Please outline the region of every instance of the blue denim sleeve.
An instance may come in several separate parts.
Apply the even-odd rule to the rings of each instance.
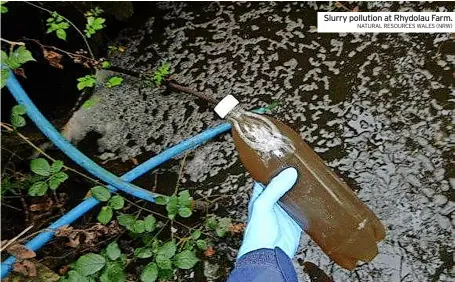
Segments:
[[[290,258],[279,248],[273,249],[260,249],[248,253],[239,258],[235,265],[235,267],[228,278],[228,282],[298,282],[297,275]]]

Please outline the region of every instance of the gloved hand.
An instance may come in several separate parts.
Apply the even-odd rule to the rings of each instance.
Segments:
[[[298,224],[281,208],[277,202],[286,192],[292,188],[296,181],[298,175],[296,169],[290,168],[284,170],[278,175],[270,181],[269,185],[266,188],[261,184],[257,182],[254,186],[253,194],[249,203],[248,212],[249,210],[249,216],[243,242],[241,246],[237,257],[239,258],[246,253],[263,248],[273,249],[277,247],[281,248],[292,260],[298,248],[302,230]]]

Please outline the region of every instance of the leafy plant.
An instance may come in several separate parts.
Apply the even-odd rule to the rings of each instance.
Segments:
[[[102,208],[97,217],[98,221],[103,224],[107,224],[112,218],[115,210],[120,210],[123,208],[125,201],[122,196],[118,195],[111,196],[111,192],[106,188],[102,186],[96,186],[91,188],[91,192],[94,198],[102,202],[107,202],[107,205]]]
[[[173,220],[177,214],[184,218],[190,217],[192,213],[192,198],[190,195],[188,190],[178,192],[178,195],[174,195],[167,197],[160,196],[156,198],[156,203],[160,205],[166,205],[166,211],[167,209],[169,219]]]
[[[170,73],[170,64],[168,63],[164,63],[154,72],[153,76],[153,80],[156,86],[162,85],[161,84],[165,77],[169,75]]]
[[[82,90],[86,88],[93,87],[96,85],[96,79],[95,75],[87,75],[83,77],[77,79],[78,83],[77,86],[78,90]]]
[[[68,175],[65,172],[61,171],[64,165],[62,161],[58,160],[53,162],[51,166],[46,159],[39,158],[31,160],[30,164],[30,168],[33,173],[37,176],[35,181],[28,190],[28,194],[32,196],[42,196],[46,193],[48,189],[55,190],[65,181],[68,179]]]
[[[1,53],[1,89],[6,85],[6,82],[9,77],[9,72],[8,68],[14,70],[19,68],[25,63],[29,61],[35,61],[30,51],[27,50],[25,46],[20,46],[15,49],[11,49],[9,55],[2,50]]]
[[[123,80],[123,78],[115,76],[113,78],[112,76],[106,84],[106,87],[111,88],[122,84]]]
[[[101,63],[101,67],[104,69],[109,69],[111,67],[111,63],[108,61],[104,61]]]
[[[214,230],[219,237],[224,237],[226,234],[230,229],[232,225],[231,219],[226,217],[222,218],[218,218],[214,216],[212,216],[207,219],[205,224],[208,229]]]
[[[84,31],[86,36],[89,38],[93,35],[99,30],[103,29],[105,27],[104,23],[105,19],[101,17],[99,17],[104,11],[98,7],[96,7],[85,13],[87,20],[86,26]]]
[[[13,107],[11,111],[10,121],[14,128],[17,128],[25,126],[26,124],[25,118],[22,116],[26,114],[26,109],[24,105],[17,105]]]
[[[126,281],[125,268],[127,261],[125,255],[122,254],[117,242],[112,242],[99,254],[93,253],[89,253],[82,256],[74,263],[71,266],[73,270],[70,270],[65,278],[61,279],[62,282],[75,282],[73,281],[84,282],[98,281],[105,282],[122,282]]]
[[[47,24],[46,24],[48,28],[47,31],[48,34],[54,32],[54,30],[57,36],[57,37],[63,40],[66,40],[67,35],[66,33],[66,29],[68,29],[70,25],[67,20],[62,17],[61,15],[56,12],[51,13],[51,17],[47,19]]]
[[[3,13],[7,13],[8,12],[8,8],[4,6],[6,5],[3,4],[5,4],[9,1],[0,1],[0,11],[3,15]]]

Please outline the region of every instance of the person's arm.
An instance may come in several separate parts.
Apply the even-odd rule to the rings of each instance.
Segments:
[[[236,263],[234,270],[229,277],[228,282],[235,282],[239,281],[246,282],[285,282],[296,282],[298,281],[296,273],[290,258],[278,247],[274,249],[261,249],[250,252],[242,256]]]
[[[266,189],[261,183],[255,183],[253,194],[248,207],[249,213],[249,217],[242,245],[239,251],[235,267],[230,276],[227,282],[251,282],[256,281],[293,282],[297,282],[297,276],[291,260],[294,256],[298,247],[302,230],[298,224],[279,206],[278,201],[295,183],[297,179],[297,171],[292,168],[283,171],[271,181]]]

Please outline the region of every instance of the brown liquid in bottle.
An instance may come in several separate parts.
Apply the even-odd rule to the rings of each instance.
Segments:
[[[294,187],[280,199],[280,204],[299,224],[334,262],[343,267],[350,270],[354,269],[358,261],[371,261],[378,253],[376,242],[381,241],[385,236],[385,228],[375,215],[353,192],[341,179],[324,164],[322,160],[303,140],[295,131],[277,119],[245,111],[238,105],[226,116],[232,125],[233,136],[235,144],[242,162],[255,180],[266,184],[282,170],[288,167],[295,167],[298,172],[298,180]]]

